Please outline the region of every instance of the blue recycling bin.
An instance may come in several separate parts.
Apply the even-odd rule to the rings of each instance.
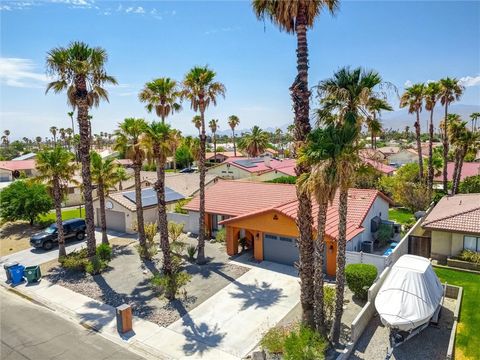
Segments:
[[[18,265],[11,267],[8,269],[10,272],[11,277],[11,281],[12,285],[17,285],[23,282],[24,274],[25,267],[21,265]]]

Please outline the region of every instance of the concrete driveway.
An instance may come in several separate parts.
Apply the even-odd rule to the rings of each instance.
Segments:
[[[181,335],[185,341],[169,345],[168,339],[154,336],[148,340],[154,342],[165,342],[166,347],[171,349],[173,358],[177,357],[173,354],[183,353],[184,357],[201,358],[208,358],[208,356],[202,356],[203,352],[213,348],[238,358],[243,358],[256,346],[265,332],[281,320],[298,304],[300,297],[300,289],[299,282],[295,268],[265,261],[257,266],[250,266],[251,270],[228,285],[167,328]]]
[[[46,262],[56,259],[58,256],[58,246],[49,251],[46,251],[42,249],[38,249],[32,248],[13,253],[0,258],[0,266],[3,267],[3,264],[7,262],[17,262],[25,266],[39,265]],[[66,248],[68,253],[86,246],[86,240],[81,241],[73,241],[67,242]],[[124,233],[109,231],[107,235],[109,239],[121,236]],[[101,240],[101,231],[95,231],[96,235],[97,243]],[[0,268],[0,273],[4,273],[3,272]]]

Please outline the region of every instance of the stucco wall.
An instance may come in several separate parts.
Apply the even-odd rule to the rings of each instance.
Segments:
[[[5,182],[12,181],[12,175],[11,171],[3,169],[0,169],[0,180],[1,182]]]
[[[184,223],[184,232],[190,232],[195,234],[199,234],[198,228],[199,230],[199,212],[190,211],[188,214],[182,214],[171,212],[167,212],[167,220],[172,221],[178,223]]]
[[[451,256],[452,240],[452,234],[447,232],[437,231],[432,231],[431,236],[431,250],[432,256],[440,255],[441,256]]]
[[[223,178],[236,179],[241,179],[250,177],[251,175],[249,172],[231,165],[228,168],[227,163],[223,163],[223,164],[208,169],[208,174],[213,174]]]
[[[389,204],[383,197],[377,196],[372,206],[368,212],[367,215],[362,223],[362,225],[365,229],[362,234],[360,241],[369,241],[373,240],[371,229],[371,219],[376,216],[380,216],[382,220],[388,220],[389,212]],[[357,252],[361,249],[357,247]]]

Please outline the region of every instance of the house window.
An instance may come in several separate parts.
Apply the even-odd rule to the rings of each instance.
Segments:
[[[477,252],[480,252],[480,237],[468,236],[464,236],[464,248],[465,250],[469,250]]]

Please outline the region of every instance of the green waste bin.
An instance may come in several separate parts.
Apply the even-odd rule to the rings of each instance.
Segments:
[[[37,282],[41,277],[41,271],[39,266],[28,266],[30,267],[26,267],[24,271],[24,275],[27,280],[28,283]]]

